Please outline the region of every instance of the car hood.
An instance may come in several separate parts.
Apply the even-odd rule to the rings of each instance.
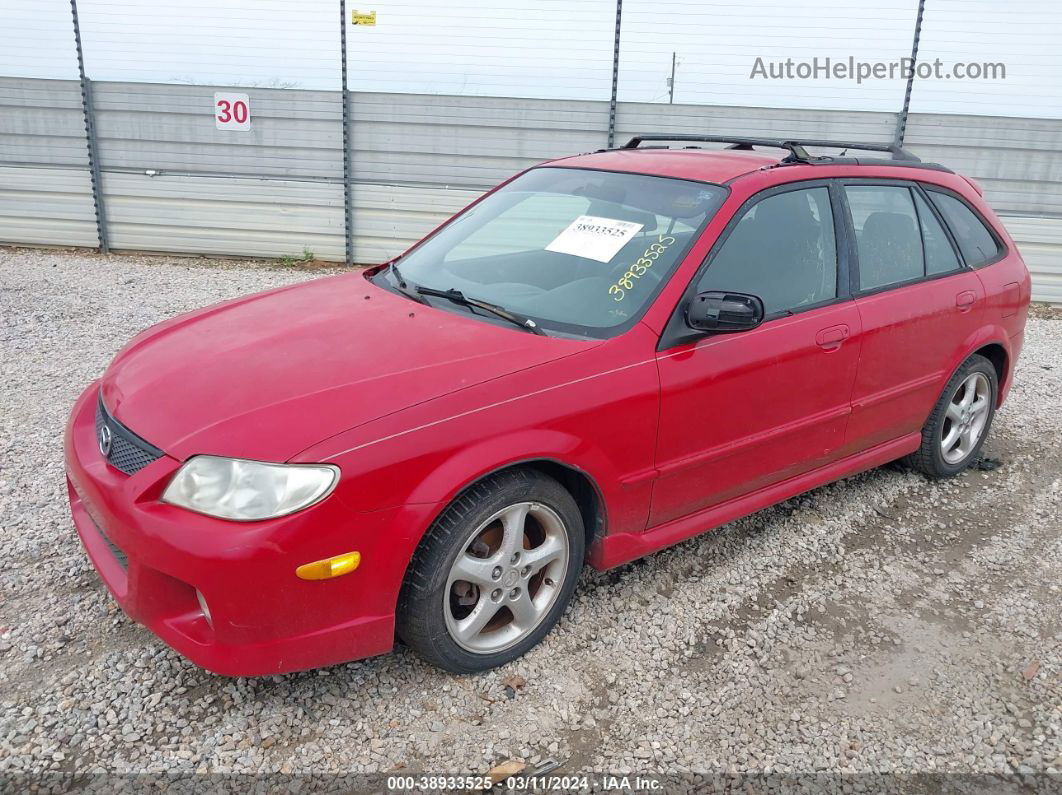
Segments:
[[[116,419],[139,436],[180,460],[197,453],[282,461],[335,434],[434,398],[593,347],[596,342],[539,336],[456,312],[420,305],[372,284],[354,272],[245,297],[179,316],[140,333],[115,357],[101,381],[104,402]]]

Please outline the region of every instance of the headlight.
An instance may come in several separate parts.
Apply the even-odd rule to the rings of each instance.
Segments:
[[[339,479],[339,468],[330,465],[276,464],[204,455],[189,458],[164,490],[162,501],[211,516],[238,521],[253,521],[282,516],[305,508],[324,498],[332,491]]]

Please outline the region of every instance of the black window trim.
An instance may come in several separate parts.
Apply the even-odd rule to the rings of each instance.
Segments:
[[[1009,248],[993,226],[967,199],[957,192],[942,186],[925,184],[920,184],[926,199],[935,212],[949,234],[961,260],[966,267],[975,270],[994,264],[1006,258],[1010,253]],[[933,198],[931,193],[939,193],[955,199],[965,206],[984,227],[997,245],[997,256],[975,265],[970,265],[963,254],[954,233],[946,219],[941,209]]]
[[[916,222],[918,226],[922,252],[923,275],[930,276],[926,236],[926,227],[923,221],[923,212],[920,208],[918,198],[923,198],[922,193],[915,188],[908,188],[914,210]],[[945,231],[945,236],[956,257],[960,269],[965,265],[955,246],[955,242],[952,240],[945,227],[941,226]],[[929,209],[930,214],[939,221],[931,203],[925,202]]]
[[[687,284],[672,312],[657,345],[657,351],[662,351],[715,335],[691,329],[685,324],[685,309],[696,293],[696,285],[737,225],[751,208],[763,200],[782,193],[825,187],[829,193],[835,241],[835,252],[837,259],[837,294],[834,298],[788,310],[771,313],[765,317],[763,324],[852,300],[854,296],[851,281],[854,272],[853,249],[850,218],[846,221],[842,213],[846,212],[841,189],[836,178],[809,178],[787,182],[764,189],[747,198],[737,209],[712,244],[710,249]]]
[[[945,276],[959,271],[971,269],[964,256],[957,240],[942,211],[930,197],[924,184],[919,183],[912,187],[913,191],[919,194],[943,230],[960,265],[958,269],[937,274],[932,276]],[[925,238],[924,227],[922,230],[923,246]],[[928,277],[928,260],[926,260],[926,271]],[[916,214],[918,211],[918,204],[916,203]],[[921,216],[919,212],[919,221],[921,225]]]
[[[875,295],[884,292],[926,282],[950,277],[965,272],[973,270],[966,262],[950,227],[933,201],[926,195],[925,184],[914,180],[877,177],[856,178],[846,177],[837,179],[844,204],[844,210],[852,244],[851,275],[852,290],[854,297],[859,298]],[[912,194],[912,202],[919,225],[921,238],[923,242],[923,276],[864,290],[860,286],[860,278],[858,248],[856,244],[855,229],[851,211],[844,188],[849,186],[862,187],[875,185],[886,187],[907,187],[910,191],[920,194],[942,226],[960,265],[957,269],[936,274],[926,275],[924,237],[924,231],[921,227],[921,217],[918,213],[918,206]],[[942,192],[957,195],[943,188]]]

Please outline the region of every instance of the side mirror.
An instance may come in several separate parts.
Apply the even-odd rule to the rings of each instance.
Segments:
[[[755,328],[761,324],[765,315],[764,305],[761,299],[755,295],[718,291],[708,291],[697,294],[686,307],[686,322],[689,327],[698,331],[722,333],[746,331]]]

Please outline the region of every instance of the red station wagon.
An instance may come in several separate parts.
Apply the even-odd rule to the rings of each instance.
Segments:
[[[652,135],[633,139],[622,148],[556,160],[525,171],[476,201],[397,259],[378,267],[247,296],[169,320],[136,336],[77,401],[65,435],[72,517],[91,560],[124,610],[198,665],[226,675],[264,675],[316,667],[387,652],[398,639],[447,671],[470,672],[504,664],[538,644],[566,609],[582,566],[614,567],[825,483],[904,457],[932,478],[958,474],[974,460],[1010,387],[1031,296],[1029,274],[1013,243],[973,182],[894,147],[807,141]],[[891,158],[812,155],[809,146],[889,152]]]

